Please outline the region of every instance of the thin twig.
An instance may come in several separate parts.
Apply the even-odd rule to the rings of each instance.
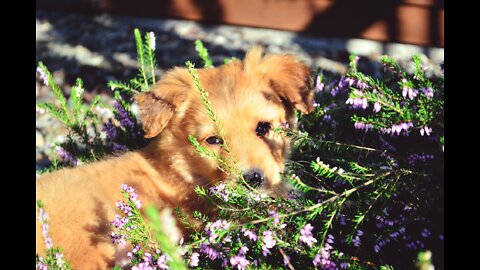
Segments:
[[[282,248],[279,247],[279,250],[283,257],[285,262],[286,262],[288,267],[290,268],[288,269],[294,270],[295,270],[295,269],[290,262],[290,261],[288,257]]]

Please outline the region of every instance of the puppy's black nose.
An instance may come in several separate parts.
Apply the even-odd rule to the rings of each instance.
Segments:
[[[247,183],[253,187],[257,187],[259,186],[263,183],[264,179],[264,172],[258,169],[252,169],[244,174],[243,176]]]

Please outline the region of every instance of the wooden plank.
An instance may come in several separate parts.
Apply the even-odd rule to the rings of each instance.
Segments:
[[[90,9],[134,16],[169,17],[215,23],[222,23],[246,26],[268,28],[308,33],[318,36],[325,37],[360,38],[389,42],[398,42],[443,47],[444,40],[443,29],[444,22],[443,9],[443,1],[433,0],[403,0],[397,1],[375,0],[259,0],[137,0],[102,0],[96,1],[92,0]],[[57,2],[49,7],[58,7],[59,0],[36,0],[39,6]],[[69,3],[80,2],[75,0]]]

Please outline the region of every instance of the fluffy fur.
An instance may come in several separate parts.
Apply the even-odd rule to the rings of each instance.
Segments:
[[[197,210],[207,211],[209,206],[195,195],[193,187],[200,185],[208,187],[227,178],[212,160],[201,157],[187,139],[188,134],[195,136],[203,146],[219,152],[224,151],[217,145],[209,145],[205,139],[218,133],[208,116],[188,71],[183,68],[174,68],[165,75],[150,92],[137,96],[136,101],[140,108],[140,118],[147,137],[153,138],[147,147],[102,161],[43,175],[36,180],[36,198],[44,202],[50,218],[50,232],[54,245],[62,247],[67,258],[75,269],[110,269],[125,256],[125,250],[118,249],[110,240],[111,222],[116,212],[115,202],[123,199],[120,192],[120,185],[125,183],[135,188],[144,205],[153,204],[160,208],[178,206],[188,213]],[[313,100],[312,81],[307,67],[288,55],[264,55],[258,46],[249,51],[243,61],[237,60],[219,67],[198,70],[202,86],[209,92],[209,99],[223,127],[224,137],[239,168],[245,173],[253,169],[262,170],[265,176],[263,187],[274,192],[282,187],[280,176],[289,151],[289,139],[270,131],[264,136],[257,136],[256,129],[259,122],[269,122],[274,127],[286,123],[295,127],[295,109],[307,114],[313,110]],[[40,255],[45,251],[40,227],[37,220],[36,248]]]

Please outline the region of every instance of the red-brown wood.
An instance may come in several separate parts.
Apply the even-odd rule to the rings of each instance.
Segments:
[[[87,8],[82,0],[75,0],[69,5],[73,8],[106,11],[130,15],[137,15],[155,17],[171,17],[191,20],[267,28],[310,33],[317,36],[328,37],[362,38],[388,42],[397,42],[444,47],[444,12],[443,1],[429,0],[404,0],[398,1],[376,0],[230,0],[101,0],[91,2]],[[58,7],[58,0],[36,0],[39,6]]]

